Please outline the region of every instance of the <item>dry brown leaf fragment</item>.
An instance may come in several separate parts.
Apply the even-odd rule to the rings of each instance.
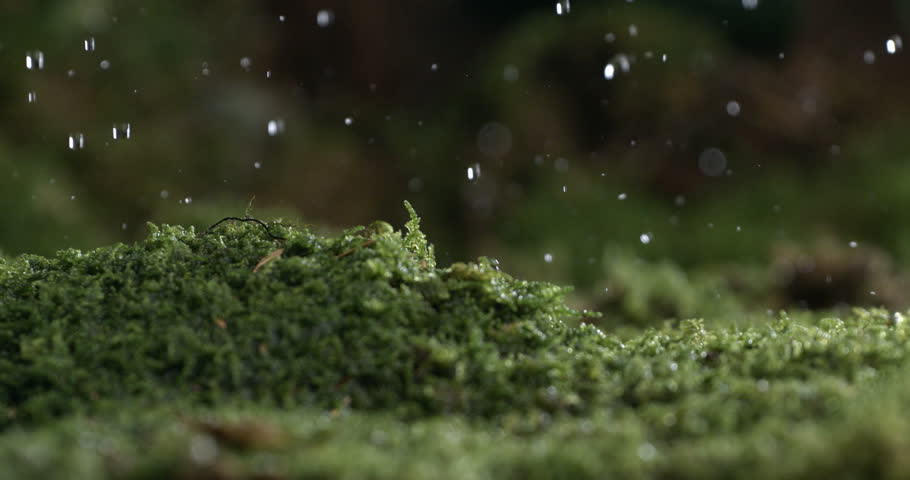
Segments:
[[[225,330],[227,325],[225,320],[224,319],[219,317],[214,320],[215,323],[218,327]]]
[[[268,263],[276,259],[281,257],[285,249],[280,248],[271,252],[260,260],[254,268],[253,271],[255,273],[262,267]]]

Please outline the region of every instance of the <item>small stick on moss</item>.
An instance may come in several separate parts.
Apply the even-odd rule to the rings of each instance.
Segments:
[[[257,264],[252,271],[255,273],[262,267],[268,263],[278,258],[280,258],[284,251],[285,250],[280,248],[273,251],[261,259]]]
[[[369,246],[376,243],[376,239],[371,239],[358,246],[345,251],[335,256],[335,258],[341,258],[349,255],[354,253],[359,249]]]
[[[226,221],[253,222],[261,226],[272,239],[279,240],[286,240],[285,238],[272,234],[272,233],[268,225],[260,220],[253,218],[225,217],[209,227],[204,231],[199,234],[200,237],[211,233],[217,226]]]

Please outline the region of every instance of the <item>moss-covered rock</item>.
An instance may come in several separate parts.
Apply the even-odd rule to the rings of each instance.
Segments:
[[[199,234],[182,227],[155,227],[145,241],[89,251],[64,251],[52,258],[21,256],[0,266],[0,478],[372,478],[601,478],[605,476],[696,478],[811,476],[819,472],[848,475],[910,472],[892,453],[904,448],[910,423],[900,407],[910,388],[899,374],[910,358],[910,330],[901,314],[861,310],[843,318],[786,315],[748,328],[710,327],[700,320],[686,320],[621,339],[590,326],[562,302],[566,288],[514,279],[485,259],[438,268],[413,211],[404,233],[382,222],[329,238],[281,224],[225,223]]]

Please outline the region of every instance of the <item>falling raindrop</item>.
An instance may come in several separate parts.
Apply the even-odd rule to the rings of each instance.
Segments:
[[[899,35],[892,35],[886,42],[886,50],[888,54],[895,54],[902,50],[903,46],[902,37]]]
[[[520,71],[518,67],[510,64],[505,66],[503,70],[503,80],[510,83],[514,83],[519,79],[520,75]]]
[[[192,203],[192,197],[190,196],[188,196],[184,198],[183,201],[184,204],[188,205]]]
[[[742,5],[745,10],[753,10],[757,8],[759,3],[759,0],[742,0]]]
[[[638,35],[638,29],[636,25],[634,24],[630,24],[628,29],[630,37],[637,37]]]
[[[84,135],[81,133],[71,134],[68,138],[68,148],[71,150],[75,150],[84,148]]]
[[[36,51],[32,52],[27,52],[25,62],[26,68],[30,70],[37,69],[39,70],[44,68],[44,55],[42,51]]]
[[[122,123],[113,125],[112,130],[112,136],[113,140],[130,139],[131,137],[131,123]]]
[[[732,100],[727,103],[726,108],[728,115],[735,117],[739,115],[741,111],[741,106],[736,100]]]
[[[248,57],[242,57],[239,62],[241,67],[244,71],[249,71],[250,67],[251,67],[252,63],[251,59]]]
[[[349,116],[348,116],[344,118],[344,123],[346,126],[350,126],[352,125],[354,121],[353,117]]]
[[[854,241],[850,241],[848,245],[849,245],[850,248],[857,248],[858,246],[858,242]]]
[[[639,239],[641,243],[645,245],[650,244],[652,239],[651,235],[647,233],[644,233],[640,235]]]
[[[624,54],[616,54],[604,68],[604,78],[611,81],[619,72],[624,74],[630,72],[631,64],[629,57]]]
[[[436,63],[432,63],[434,64],[431,64],[430,69],[433,73],[434,72],[438,71],[439,67],[440,66]]]
[[[556,11],[557,15],[562,15],[570,13],[571,7],[570,0],[559,0],[556,4]]]
[[[552,263],[554,258],[552,254],[550,253],[546,253],[544,256],[544,261],[547,263]]]
[[[110,61],[106,60],[102,60],[99,64],[100,68],[103,70],[108,70],[110,67],[111,66]]]
[[[286,16],[284,15],[279,15],[279,17],[278,17],[280,22],[285,22],[286,20]]]
[[[481,127],[478,132],[476,140],[478,148],[483,155],[492,158],[500,158],[509,152],[512,147],[512,134],[510,129],[506,126],[497,122],[489,122]]]
[[[261,162],[257,161],[253,163],[253,165],[255,169],[260,169],[262,165]]]
[[[875,63],[876,57],[875,53],[871,50],[866,50],[863,55],[863,61],[867,64],[871,64]]]
[[[605,66],[604,71],[604,78],[607,80],[611,80],[614,78],[615,74],[615,66],[611,63],[609,63]]]
[[[201,74],[204,76],[209,76],[211,72],[208,62],[204,62],[202,63]]]
[[[317,17],[317,26],[324,28],[330,26],[334,20],[334,12],[330,10],[326,9],[318,10]]]
[[[37,102],[37,93],[33,91],[32,92],[28,92],[27,97],[28,103],[33,103]]]
[[[712,176],[720,176],[726,170],[727,162],[726,156],[724,154],[721,150],[712,147],[705,150],[698,156],[698,167],[705,175]]]
[[[91,52],[95,51],[95,41],[94,37],[89,37],[88,39],[84,40],[84,50],[87,52]]]
[[[625,193],[621,193],[617,196],[618,200],[622,201],[627,199],[627,194]]]
[[[160,197],[163,199],[167,199],[169,196],[169,192],[166,190],[162,190],[160,193]]]
[[[284,132],[285,128],[285,124],[283,119],[274,119],[268,121],[267,126],[267,132],[269,136],[276,136]]]
[[[467,168],[467,179],[472,182],[478,181],[481,175],[481,168],[479,163],[475,163]]]

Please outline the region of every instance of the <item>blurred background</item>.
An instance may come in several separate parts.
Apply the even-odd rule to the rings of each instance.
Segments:
[[[331,231],[381,218],[402,225],[405,198],[415,205],[443,264],[487,255],[513,275],[575,286],[572,304],[605,312],[604,326],[637,328],[668,319],[702,316],[736,321],[786,308],[833,310],[850,305],[910,306],[905,289],[910,253],[910,64],[902,42],[910,39],[910,2],[831,0],[627,0],[368,2],[354,0],[146,2],[123,0],[0,0],[0,195],[5,218],[0,223],[0,251],[5,257],[134,241],[147,235],[146,221],[204,227],[225,216],[249,214],[268,220],[278,218]]]

